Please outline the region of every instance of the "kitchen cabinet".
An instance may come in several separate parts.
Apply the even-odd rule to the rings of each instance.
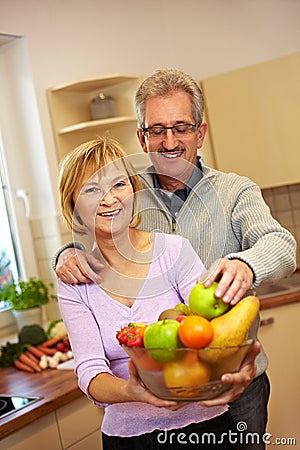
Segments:
[[[205,79],[200,82],[205,99],[208,130],[215,162],[215,168],[227,172],[234,172],[250,177],[262,188],[298,183],[300,179],[299,167],[300,163],[299,145],[300,139],[299,119],[300,115],[300,52]]]
[[[107,133],[118,139],[125,149],[128,154],[139,154],[141,158],[137,158],[138,163],[142,160],[143,156],[136,134],[137,122],[134,107],[134,99],[135,93],[141,81],[141,76],[115,74],[107,76],[76,81],[48,89],[47,94],[49,108],[57,151],[58,162],[69,152],[80,144],[88,140],[93,139],[99,135]],[[97,120],[92,119],[90,108],[91,101],[94,97],[98,96],[101,91],[106,96],[110,96],[115,100],[116,112],[115,116]]]
[[[300,392],[299,388],[300,370],[299,356],[300,354],[300,342],[298,334],[300,311],[300,302],[261,311],[261,320],[264,325],[259,328],[259,338],[267,354],[269,361],[268,373],[271,384],[271,393],[269,407],[269,420],[267,431],[272,434],[271,440],[273,443],[275,438],[295,438],[298,444],[300,441],[299,420],[300,414]]]
[[[207,132],[202,146],[201,149],[198,149],[198,154],[202,157],[204,162],[207,166],[212,168],[216,168],[216,163],[213,151],[211,139],[211,136],[209,132]],[[203,119],[204,122],[208,122],[208,120],[205,112]],[[202,83],[198,82],[199,86],[202,85],[200,84]]]
[[[79,445],[83,445],[83,450],[92,449],[101,449],[101,433],[100,428],[104,411],[104,410],[95,406],[90,400],[85,397],[81,397],[73,402],[60,408],[56,412],[56,416],[58,427],[63,449],[69,448],[79,450]],[[96,438],[97,446],[87,445],[87,440],[94,442]]]
[[[38,419],[22,429],[17,431],[0,441],[0,450],[31,450],[35,449],[52,450],[61,450],[60,440],[56,422],[55,413],[52,413]]]
[[[45,416],[38,419],[0,441],[0,450],[30,450],[34,449],[53,450],[101,450],[102,446],[101,435],[101,424],[103,416],[103,409],[97,407],[89,400],[83,396]]]

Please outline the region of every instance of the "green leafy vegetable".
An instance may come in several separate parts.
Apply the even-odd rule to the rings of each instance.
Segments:
[[[27,325],[23,326],[18,335],[19,341],[19,343],[23,344],[27,344],[34,345],[34,346],[39,345],[46,341],[48,337],[46,333],[42,327],[37,324],[35,325]]]
[[[28,348],[28,345],[19,343],[13,343],[7,342],[6,345],[1,346],[0,353],[0,366],[2,367],[6,367],[13,366],[15,360],[19,359],[19,358],[24,351]]]

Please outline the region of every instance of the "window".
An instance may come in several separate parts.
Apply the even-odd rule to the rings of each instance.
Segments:
[[[0,180],[1,184],[0,197],[0,212],[1,222],[0,245],[0,291],[3,283],[10,282],[14,279],[18,280],[20,273],[19,259],[15,240],[14,225],[12,216],[10,212],[11,211],[7,181],[5,174],[5,168],[4,163],[2,143],[0,139]],[[0,304],[0,310],[5,308],[7,306],[3,300]]]

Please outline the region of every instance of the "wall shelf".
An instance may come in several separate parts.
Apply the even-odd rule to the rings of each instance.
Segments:
[[[134,98],[136,91],[142,80],[141,76],[130,75],[114,74],[93,78],[89,78],[60,85],[47,90],[47,96],[57,152],[58,162],[62,160],[66,154],[85,141],[93,139],[102,134],[110,133],[112,137],[118,139],[128,154],[142,153],[136,134],[137,123],[134,108]],[[116,106],[116,116],[99,120],[92,120],[90,109],[91,100],[101,92],[114,98]]]
[[[80,132],[83,130],[87,130],[89,129],[94,130],[98,129],[100,130],[109,127],[113,127],[117,125],[129,123],[136,122],[136,117],[119,117],[115,118],[105,119],[100,120],[96,120],[85,122],[81,122],[81,123],[68,126],[59,130],[58,135],[64,135],[69,133],[73,133]]]

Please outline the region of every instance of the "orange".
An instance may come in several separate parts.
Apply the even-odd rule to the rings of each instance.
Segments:
[[[167,388],[185,387],[189,387],[195,385],[206,383],[210,378],[211,373],[211,369],[209,365],[205,362],[198,360],[197,350],[187,350],[184,355],[181,359],[169,362],[164,364],[164,380]]]
[[[194,348],[198,349],[206,347],[211,341],[213,337],[213,328],[210,321],[201,316],[197,315],[188,315],[181,323],[178,332],[179,337],[181,342],[187,347]]]

